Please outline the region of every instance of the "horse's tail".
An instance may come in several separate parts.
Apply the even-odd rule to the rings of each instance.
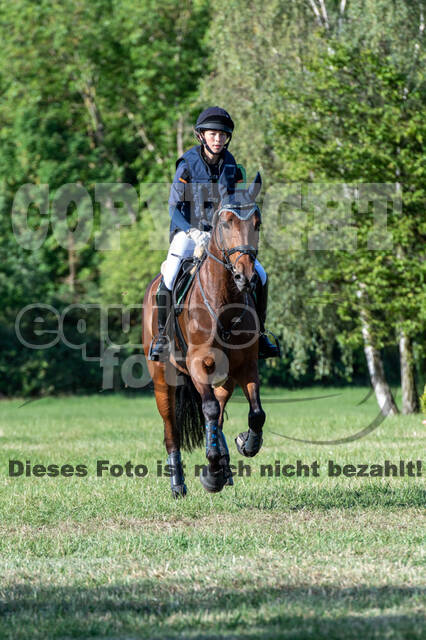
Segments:
[[[184,382],[176,387],[176,403],[175,407],[176,415],[176,421],[180,437],[180,444],[181,448],[189,452],[203,445],[204,437],[205,422],[202,407],[201,397],[194,385],[190,376],[183,374]]]

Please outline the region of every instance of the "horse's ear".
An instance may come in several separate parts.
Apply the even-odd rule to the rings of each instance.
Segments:
[[[261,189],[262,182],[260,173],[258,171],[257,173],[254,180],[250,186],[248,188],[248,194],[253,201],[255,200]]]

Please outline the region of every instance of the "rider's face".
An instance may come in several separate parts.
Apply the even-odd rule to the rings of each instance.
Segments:
[[[214,154],[220,154],[223,149],[229,135],[225,132],[217,130],[206,130],[204,133],[205,139],[209,148],[213,151]]]

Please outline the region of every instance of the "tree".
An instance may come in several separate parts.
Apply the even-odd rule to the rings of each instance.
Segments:
[[[328,40],[328,49],[317,52],[306,63],[304,90],[286,85],[282,93],[290,106],[285,117],[277,117],[278,128],[282,136],[282,153],[294,163],[293,173],[306,179],[308,166],[312,179],[356,183],[394,183],[396,196],[402,195],[402,212],[395,210],[388,215],[388,236],[384,235],[384,229],[374,228],[376,220],[359,208],[354,217],[358,239],[358,248],[353,253],[336,250],[329,269],[323,272],[344,291],[352,310],[357,312],[364,337],[366,352],[397,340],[400,332],[407,338],[420,337],[422,324],[424,264],[422,260],[425,233],[424,210],[422,143],[425,133],[424,117],[425,109],[424,77],[421,70],[425,52],[420,53],[409,73],[399,65],[400,58],[394,58],[384,50],[375,51],[339,41]],[[402,361],[402,375],[414,381],[413,373],[406,373],[410,358],[408,354]],[[373,385],[379,378],[383,387],[382,367],[378,366],[372,373]],[[387,391],[387,405],[394,413],[395,407]],[[379,359],[367,356],[372,366]],[[406,353],[410,343],[405,340]],[[386,246],[390,239],[395,244]],[[411,384],[411,397],[415,394]],[[340,312],[346,313],[344,305]]]
[[[0,254],[6,257],[0,279],[1,294],[8,304],[7,317],[0,312],[0,321],[8,328],[23,302],[55,300],[55,304],[64,307],[70,302],[95,302],[99,300],[99,273],[104,253],[96,249],[95,238],[100,229],[100,208],[95,202],[95,185],[99,183],[126,183],[138,187],[138,181],[170,180],[177,149],[187,140],[187,125],[183,115],[191,103],[199,75],[204,70],[203,41],[208,20],[207,4],[202,0],[186,1],[178,8],[168,0],[152,0],[137,6],[129,0],[72,0],[65,4],[55,0],[18,0],[0,7],[0,35],[2,42],[0,57],[0,161],[1,175],[0,228]],[[12,230],[11,217],[12,204],[19,189],[25,183],[49,186],[50,210],[54,201],[64,184],[72,183],[87,190],[90,197],[82,216],[91,232],[81,246],[77,244],[73,232],[77,219],[76,207],[68,207],[66,224],[51,224],[40,247],[33,251],[18,244]],[[29,228],[37,228],[45,218],[35,206],[15,206],[17,226],[25,230],[27,215]],[[32,274],[28,285],[20,280],[26,274]],[[36,354],[27,352],[28,359]],[[112,219],[111,234],[115,223]]]
[[[130,227],[120,230],[120,249],[106,252],[100,267],[100,288],[101,298],[104,303],[109,304],[138,305],[142,303],[145,290],[152,278],[160,271],[161,263],[164,258],[163,252],[153,249],[151,238],[155,235],[155,230],[149,218],[145,216],[140,220]]]
[[[244,7],[238,0],[225,7],[214,5],[216,22],[212,29],[211,57],[215,62],[214,72],[205,81],[201,96],[222,96],[225,105],[235,117],[238,126],[233,147],[252,170],[259,167],[266,173],[266,192],[272,183],[306,183],[305,195],[295,186],[289,197],[308,224],[301,230],[291,217],[291,204],[278,218],[277,238],[290,219],[299,247],[293,248],[287,233],[285,251],[280,251],[275,240],[261,250],[275,290],[270,316],[281,331],[288,349],[298,353],[298,369],[303,372],[313,345],[335,341],[340,347],[345,364],[350,368],[350,352],[365,338],[366,355],[372,349],[371,363],[380,361],[380,346],[395,342],[402,326],[408,335],[419,340],[422,318],[421,285],[423,276],[419,253],[423,238],[422,223],[424,192],[421,141],[424,136],[422,88],[424,18],[422,2],[393,2],[365,0],[356,2],[310,0],[305,3],[274,2],[266,7],[253,4]],[[346,252],[344,240],[350,238],[350,229],[331,247],[313,252],[309,239],[331,231],[324,218],[322,225],[309,199],[309,185],[318,182],[353,184],[360,182],[394,184],[403,181],[403,217],[389,213],[390,230],[396,247],[403,249],[397,257],[389,250],[371,252],[367,241],[374,229],[372,211],[351,210],[358,239],[358,251]],[[334,347],[319,351],[315,346],[318,375],[335,355]],[[345,201],[327,217],[327,222],[345,215]],[[311,303],[314,291],[316,306]],[[374,380],[381,376],[375,371]]]

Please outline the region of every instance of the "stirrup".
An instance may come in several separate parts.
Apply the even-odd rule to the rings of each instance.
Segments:
[[[270,331],[266,330],[260,334],[263,338],[265,349],[263,352],[259,349],[259,353],[258,358],[261,359],[265,359],[271,357],[281,357],[281,351],[279,341],[277,337]],[[273,337],[275,344],[270,341],[267,334],[271,335]]]
[[[168,360],[169,353],[170,349],[170,341],[168,337],[162,334],[158,334],[152,339],[148,355],[148,360],[159,362],[157,361],[163,362]]]

